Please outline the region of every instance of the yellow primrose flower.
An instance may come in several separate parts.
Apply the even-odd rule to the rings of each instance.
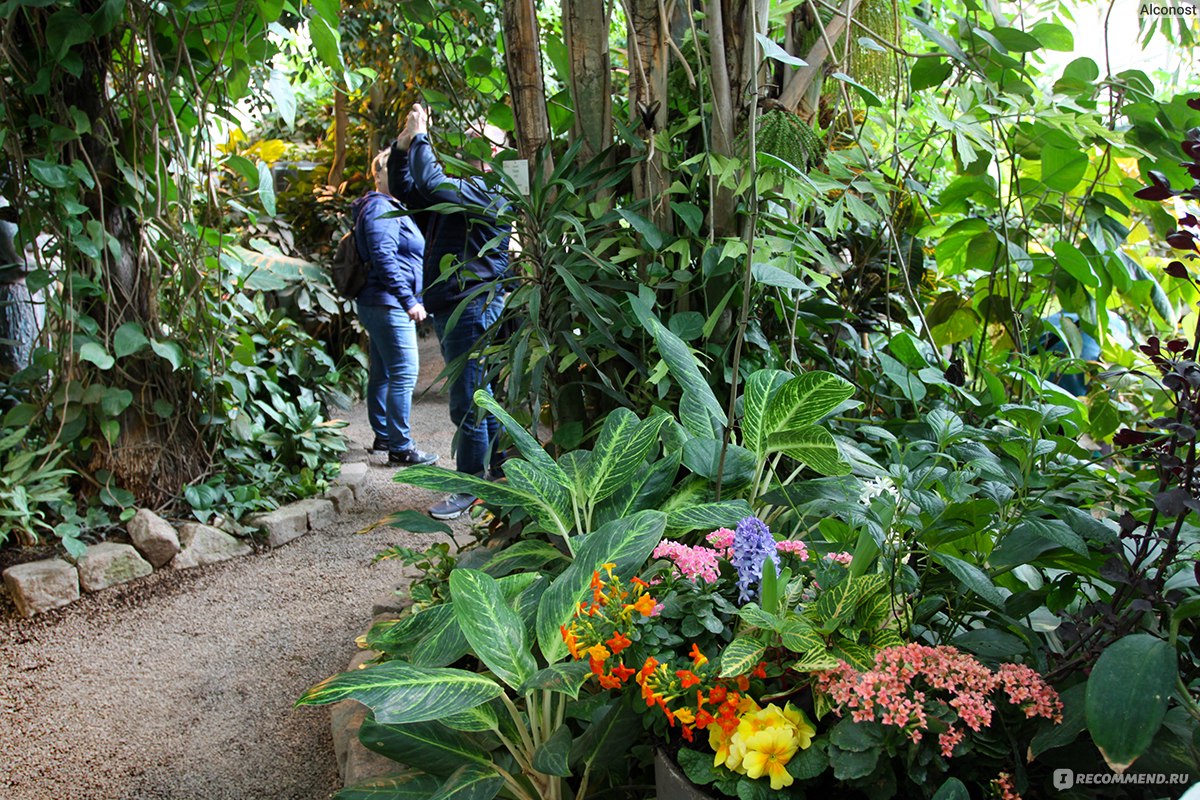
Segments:
[[[793,726],[795,739],[799,749],[806,749],[811,746],[812,738],[815,734],[815,728],[807,719],[802,711],[790,703],[787,703],[783,711],[784,715]]]
[[[777,791],[792,784],[794,780],[785,767],[796,751],[796,742],[787,728],[772,728],[754,734],[746,740],[746,751],[742,760],[746,775],[754,780],[769,775],[772,790]]]
[[[708,725],[709,739],[709,745],[715,752],[713,763],[714,767],[724,764],[729,754],[729,738],[719,724],[714,724]]]

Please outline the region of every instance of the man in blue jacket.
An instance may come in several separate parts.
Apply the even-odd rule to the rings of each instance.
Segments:
[[[459,472],[490,476],[499,469],[499,454],[495,448],[500,428],[497,420],[476,408],[472,399],[477,388],[490,392],[481,358],[469,355],[503,311],[504,293],[501,281],[507,274],[509,225],[500,221],[508,202],[480,177],[465,178],[447,177],[428,139],[428,114],[420,104],[414,105],[404,130],[393,144],[388,164],[388,178],[394,194],[414,209],[444,204],[455,207],[432,214],[424,257],[424,305],[432,315],[446,364],[465,357],[463,371],[450,387],[449,415],[457,428],[456,466]],[[470,494],[452,494],[429,510],[436,519],[453,519],[463,514],[477,499]],[[461,304],[463,309],[451,328],[448,319]],[[499,151],[499,144],[492,142],[492,155]]]
[[[412,439],[409,423],[412,398],[419,370],[416,327],[428,315],[422,303],[424,238],[421,232],[400,203],[388,193],[387,172],[388,151],[384,151],[370,165],[377,188],[352,204],[356,245],[360,255],[369,265],[366,282],[355,299],[357,315],[369,337],[368,416],[375,435],[372,451],[387,451],[389,465],[429,464],[438,460],[436,455],[419,450]]]

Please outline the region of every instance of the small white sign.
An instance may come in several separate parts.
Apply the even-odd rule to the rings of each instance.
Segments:
[[[502,162],[502,167],[504,172],[516,185],[519,192],[523,195],[528,195],[530,191],[529,164],[528,160],[524,159],[517,159]]]

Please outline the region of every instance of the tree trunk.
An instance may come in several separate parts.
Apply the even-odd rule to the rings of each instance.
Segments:
[[[647,157],[634,172],[634,190],[637,198],[650,200],[649,216],[657,227],[667,234],[673,230],[672,217],[667,190],[671,184],[663,153],[654,146],[653,135],[666,127],[668,107],[667,92],[670,62],[668,21],[664,17],[659,0],[629,0],[630,82],[630,113],[635,127],[640,123],[646,129],[649,152]]]
[[[534,0],[505,0],[503,21],[505,49],[505,64],[516,123],[517,147],[521,157],[528,160],[544,181],[553,172],[553,160],[546,145],[550,137],[550,132],[542,73],[541,50]]]
[[[328,186],[336,187],[342,184],[347,154],[347,139],[349,125],[346,93],[341,86],[335,86],[334,95],[334,155],[327,181]]]
[[[570,63],[570,89],[575,115],[573,136],[583,141],[579,158],[586,163],[610,146],[612,137],[611,69],[608,38],[609,12],[606,0],[564,0],[563,23]]]
[[[811,122],[817,114],[820,94],[820,86],[831,55],[830,47],[835,46],[847,29],[862,0],[844,0],[838,12],[824,28],[824,36],[819,37],[808,53],[799,55],[807,62],[807,66],[791,71],[785,81],[779,100],[784,107],[801,115],[806,121]]]

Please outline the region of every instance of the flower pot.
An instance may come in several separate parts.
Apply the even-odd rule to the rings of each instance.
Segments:
[[[669,754],[660,749],[655,753],[655,776],[657,800],[717,800],[713,796],[691,783],[677,763]]]

